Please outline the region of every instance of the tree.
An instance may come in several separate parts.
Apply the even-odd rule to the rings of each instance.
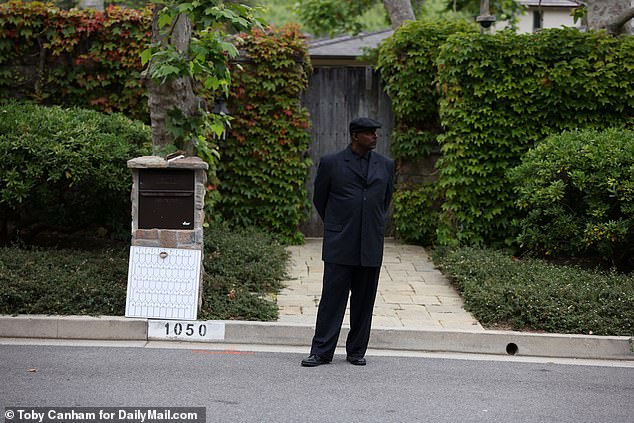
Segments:
[[[587,13],[587,22],[588,28],[598,30],[603,29],[612,34],[633,33],[633,27],[627,23],[634,18],[634,9],[630,0],[588,0],[584,2]]]
[[[318,35],[341,33],[359,34],[363,28],[363,24],[359,19],[364,12],[374,5],[379,3],[379,0],[352,0],[348,1],[334,0],[299,0],[299,15],[302,22],[308,26]],[[391,23],[392,28],[397,28],[407,20],[416,20],[411,0],[383,0],[384,7]],[[416,5],[421,5],[421,1],[415,1]]]
[[[246,5],[218,0],[199,0],[193,4],[178,0],[168,0],[156,4],[153,11],[152,44],[142,55],[142,62],[148,65],[144,73],[149,93],[149,103],[152,131],[153,148],[156,154],[164,154],[176,148],[182,149],[189,153],[196,153],[208,162],[214,162],[217,152],[210,142],[213,137],[222,135],[228,117],[208,112],[200,91],[227,93],[230,85],[230,76],[228,60],[237,56],[238,51],[228,39],[227,31],[244,31],[257,24],[251,8]]]
[[[192,80],[189,75],[170,77],[164,72],[160,71],[162,63],[156,59],[160,56],[154,56],[157,58],[149,64],[147,74],[162,74],[163,78],[146,78],[146,84],[149,96],[149,106],[151,122],[153,149],[155,153],[165,152],[169,145],[175,144],[174,137],[168,132],[168,120],[170,115],[175,116],[177,110],[186,118],[194,116],[198,111],[199,100],[193,90]],[[162,31],[159,24],[162,5],[156,4],[153,11],[152,32],[152,42],[157,48],[164,47],[172,49],[182,60],[188,55],[192,30],[191,20],[185,15],[178,15],[175,22],[171,23],[169,31]],[[189,143],[180,146],[190,153],[193,153],[193,145]]]

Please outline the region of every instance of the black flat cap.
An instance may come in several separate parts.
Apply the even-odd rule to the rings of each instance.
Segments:
[[[377,121],[366,117],[360,117],[351,121],[349,125],[349,129],[350,133],[355,133],[368,131],[372,131],[376,129],[381,128],[381,124]]]

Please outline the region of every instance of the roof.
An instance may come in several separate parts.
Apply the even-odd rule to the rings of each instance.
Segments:
[[[363,33],[356,36],[344,35],[326,39],[320,39],[309,41],[308,46],[310,55],[312,60],[319,59],[355,59],[363,55],[365,48],[375,48],[386,38],[392,35],[394,31],[391,29],[386,29],[381,31],[370,33]]]
[[[570,8],[574,8],[580,6],[580,3],[576,1],[566,0],[541,0],[541,7],[553,7]],[[540,0],[520,0],[519,2],[521,5],[533,7],[540,7]]]

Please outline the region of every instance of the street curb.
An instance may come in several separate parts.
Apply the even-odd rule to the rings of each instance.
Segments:
[[[369,348],[389,350],[486,354],[589,359],[634,360],[631,338],[622,336],[571,335],[479,330],[475,331],[441,330],[437,329],[415,330],[383,328],[373,328]],[[115,317],[20,315],[16,316],[0,315],[0,338],[29,338],[91,340],[125,340],[148,341],[148,320]],[[206,341],[219,343],[298,346],[309,346],[314,327],[305,325],[271,322],[223,321],[225,328],[225,338],[220,341]],[[343,345],[347,331],[344,326],[339,344]]]
[[[0,338],[30,338],[63,339],[112,340],[147,340],[147,319],[133,319],[115,316],[94,317],[90,316],[57,316],[35,315],[20,315],[14,316],[0,315]]]

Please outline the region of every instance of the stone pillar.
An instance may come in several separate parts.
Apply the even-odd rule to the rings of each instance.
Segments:
[[[132,246],[166,248],[201,250],[201,256],[204,256],[203,241],[204,208],[204,201],[206,190],[208,164],[198,157],[186,157],[178,159],[166,160],[162,157],[152,156],[143,156],[128,161],[128,166],[132,171],[132,178],[133,182],[131,195],[132,207]],[[193,199],[194,217],[193,227],[189,229],[139,228],[139,174],[148,169],[183,170],[194,171]],[[203,268],[201,264],[201,273],[199,281],[199,297],[198,302],[200,307],[203,289],[202,282]]]

